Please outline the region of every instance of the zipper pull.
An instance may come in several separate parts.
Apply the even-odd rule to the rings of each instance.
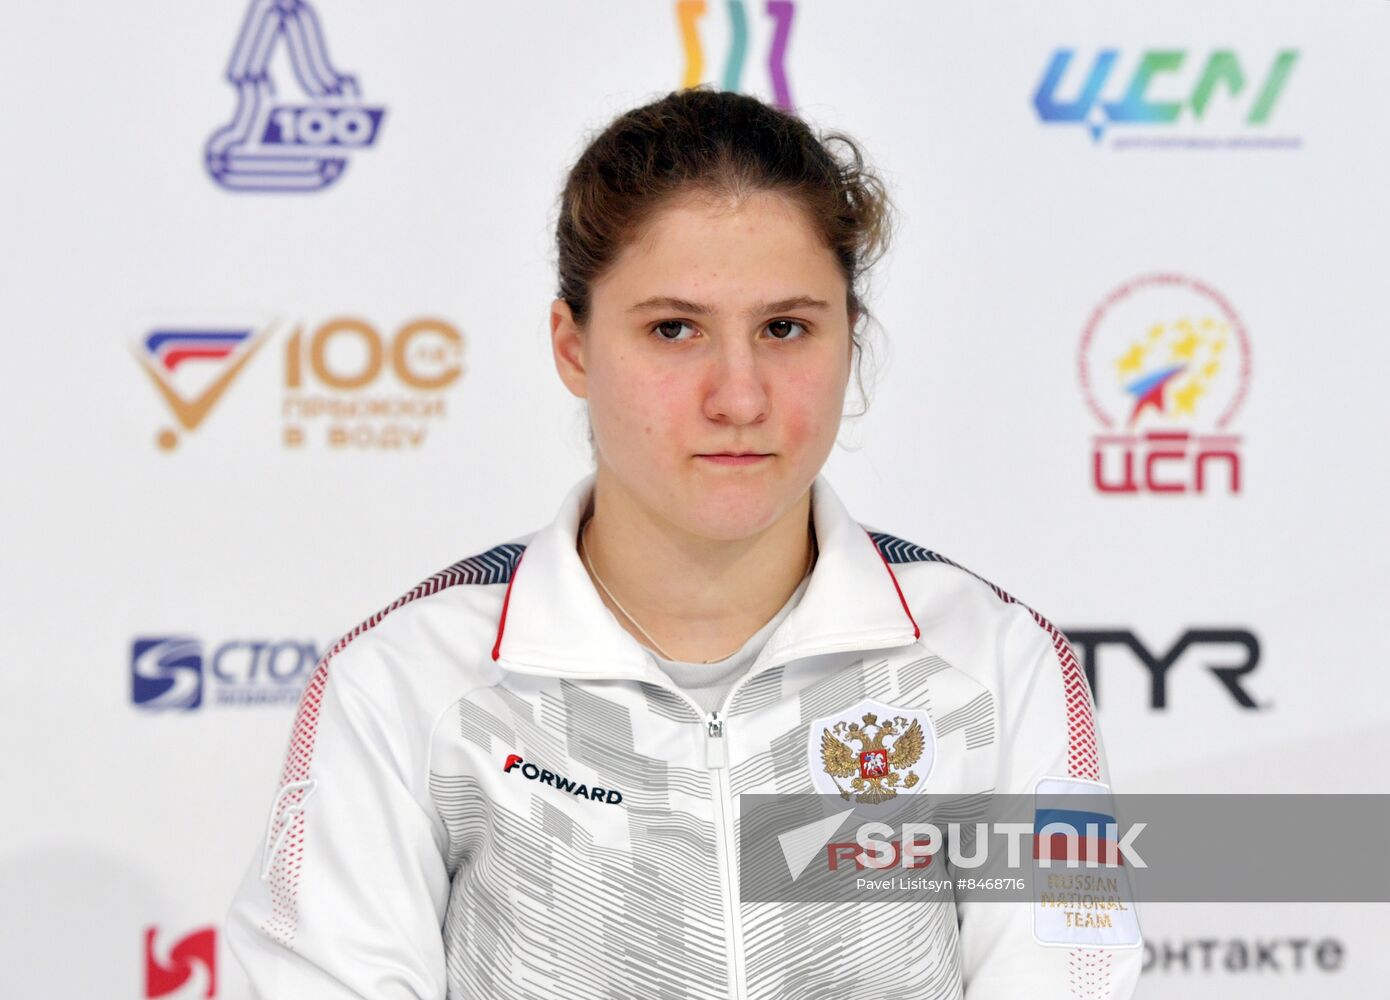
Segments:
[[[727,759],[726,742],[724,732],[724,722],[717,711],[711,711],[706,718],[705,722],[706,730],[706,767],[713,769],[721,769],[727,766]]]

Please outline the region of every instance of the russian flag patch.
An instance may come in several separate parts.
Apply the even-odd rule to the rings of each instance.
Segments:
[[[1044,945],[1126,948],[1143,944],[1120,842],[1122,838],[1107,785],[1079,779],[1046,777],[1040,780],[1035,790],[1033,829],[1034,938]]]

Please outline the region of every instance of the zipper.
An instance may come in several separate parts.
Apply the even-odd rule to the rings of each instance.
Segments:
[[[747,995],[745,948],[741,915],[741,901],[735,857],[736,841],[729,763],[727,720],[719,709],[704,713],[702,707],[662,673],[663,687],[674,692],[692,706],[698,715],[703,713],[705,733],[705,764],[710,773],[715,816],[715,838],[727,919],[729,950],[729,983],[731,1000],[744,1000]],[[792,661],[769,657],[761,662],[761,655],[726,693],[721,709],[727,711],[743,686],[765,671]]]
[[[741,901],[735,859],[736,842],[729,764],[727,720],[719,709],[704,714],[706,767],[710,770],[715,816],[715,827],[718,862],[720,866],[728,921],[728,937],[730,949],[730,997],[734,1000],[744,1000],[747,995],[744,940],[741,916]],[[742,687],[756,676],[784,662],[770,657],[762,661],[761,654],[726,693],[721,709],[727,712]],[[678,693],[700,711],[701,707],[682,690],[677,687]]]
[[[729,777],[726,721],[718,710],[707,712],[682,689],[672,684],[663,676],[667,683],[659,685],[687,702],[697,715],[702,717],[704,729],[705,765],[710,774],[716,847],[716,861],[719,871],[725,919],[728,954],[728,984],[730,1000],[744,1000],[747,994],[744,947],[735,850],[733,804]]]
[[[728,938],[730,949],[730,996],[736,1000],[742,1000],[746,995],[744,952],[740,899],[735,858],[735,836],[732,798],[729,777],[726,722],[716,709],[705,716],[706,743],[706,766],[711,772],[718,860],[728,920]]]

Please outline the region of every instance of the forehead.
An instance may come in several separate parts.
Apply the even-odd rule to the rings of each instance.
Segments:
[[[776,191],[758,190],[738,197],[723,196],[697,191],[677,196],[655,210],[640,226],[630,248],[646,253],[667,251],[689,234],[722,235],[732,238],[756,238],[761,231],[775,229],[779,239],[795,238],[805,249],[826,248],[824,240],[806,207],[791,196]]]
[[[761,190],[737,200],[701,194],[685,195],[654,212],[601,280],[619,298],[637,301],[656,293],[693,297],[717,294],[761,299],[813,292],[828,295],[845,284],[839,264],[805,207],[787,195]]]

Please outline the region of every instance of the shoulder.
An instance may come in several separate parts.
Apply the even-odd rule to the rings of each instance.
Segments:
[[[534,531],[457,560],[414,585],[345,632],[322,654],[311,682],[360,689],[370,696],[391,696],[397,700],[410,691],[410,700],[421,699],[421,709],[468,687],[488,683],[494,668],[489,654],[506,589]]]
[[[1007,611],[1010,618],[1028,607],[994,582],[940,553],[897,535],[865,526],[866,530],[884,560],[901,584],[911,585],[912,592],[927,613],[939,610],[935,605],[953,602],[975,605],[980,613]]]
[[[1063,633],[1046,616],[993,581],[938,552],[897,535],[864,526],[887,565],[895,575],[922,633],[923,643],[957,666],[973,665],[972,672],[993,674],[1000,682],[1041,665],[1065,676],[1076,670],[1075,659]]]

